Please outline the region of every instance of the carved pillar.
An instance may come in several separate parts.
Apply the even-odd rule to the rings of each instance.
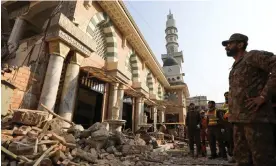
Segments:
[[[8,54],[2,55],[1,54],[1,58],[5,58],[5,56],[9,56],[10,54],[15,53],[15,52],[19,46],[19,42],[21,39],[24,33],[25,28],[27,23],[26,22],[24,19],[18,17],[15,21],[15,23],[13,27],[7,43],[8,47],[8,52],[5,52]]]
[[[154,131],[157,131],[157,110],[156,106],[154,106],[152,107],[153,115],[153,119],[154,123],[153,121],[154,128]]]
[[[75,102],[77,94],[78,80],[79,76],[80,68],[81,63],[84,58],[83,56],[76,52],[75,52],[70,62],[70,65],[69,63],[66,70],[66,74],[65,78],[60,102],[59,113],[60,116],[65,118],[66,119],[71,121],[72,119],[73,111],[74,113]],[[63,126],[66,127],[70,127],[70,124],[66,122],[64,122]]]
[[[132,131],[134,134],[135,130],[135,111],[136,113],[135,108],[136,110],[135,106],[136,108],[135,102],[136,104],[136,98],[132,97]]]
[[[107,83],[105,83],[104,93],[103,97],[102,110],[101,109],[102,115],[101,122],[103,122],[107,119],[108,111],[107,113],[108,109],[107,111],[108,107],[108,100],[109,88],[109,84]]]
[[[139,98],[136,98],[136,104],[135,102],[136,107],[135,112],[135,130],[136,132],[139,128],[139,125],[143,123],[143,119],[144,107],[144,101],[141,97],[137,97]]]
[[[15,52],[19,46],[19,41],[21,40],[24,33],[25,28],[27,23],[26,22],[24,19],[18,17],[15,21],[15,22],[8,40],[7,45],[8,47],[6,51],[1,51],[1,58],[5,58],[9,56]],[[8,36],[9,27],[5,27],[10,25],[5,22],[4,20],[5,28],[2,35],[3,37]],[[4,31],[8,30],[7,31],[7,32]],[[1,19],[2,21],[2,16]]]
[[[38,110],[44,110],[44,108],[39,104],[41,103],[43,104],[51,110],[53,111],[56,100],[57,93],[61,75],[64,60],[70,50],[68,46],[63,43],[59,41],[53,41],[49,43],[50,58],[48,64],[46,75],[44,81],[39,103]],[[52,117],[51,115],[50,118]]]
[[[117,98],[119,109],[119,120],[122,120],[123,110],[123,105],[124,91],[124,85],[123,84],[119,84],[118,89]]]
[[[124,125],[126,121],[124,120],[122,120],[122,108],[123,108],[122,104],[124,92],[123,89],[123,85],[121,84],[116,83],[112,85],[111,86],[110,90],[111,92],[109,98],[109,111],[108,115],[109,119],[105,121],[109,123],[110,129],[112,132],[117,131],[121,131],[123,123]]]
[[[117,93],[118,85],[120,84],[116,83],[113,83],[115,84],[110,84],[110,91],[109,100],[108,115],[108,119],[113,119],[113,115],[114,117],[113,112],[114,106],[118,105],[117,104]]]
[[[159,110],[159,115],[160,119],[159,117],[159,123],[161,123],[165,122],[165,113],[162,109],[160,112]]]
[[[178,109],[180,110],[179,113],[179,121],[180,123],[184,123],[185,119],[185,108],[181,108],[183,109]]]

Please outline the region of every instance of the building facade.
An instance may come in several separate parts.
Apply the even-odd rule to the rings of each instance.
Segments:
[[[184,82],[184,74],[182,71],[182,63],[184,62],[183,53],[182,51],[179,51],[178,36],[178,30],[176,26],[176,22],[170,10],[167,16],[166,27],[165,31],[166,47],[167,53],[161,55],[163,63],[163,69],[165,76],[169,82],[170,86],[176,88],[173,90],[167,90],[167,92],[165,96],[167,100],[174,102],[179,104],[186,103],[186,99],[181,92],[181,88],[186,85]],[[186,114],[186,109],[184,108],[177,108],[168,106],[166,110],[166,118],[170,122],[175,122],[182,121]]]
[[[188,104],[193,103],[197,106],[205,106],[207,109],[207,104],[209,100],[207,100],[207,96],[193,96],[195,97],[191,97],[187,98],[187,105],[190,105]]]
[[[46,107],[67,119],[87,127],[96,122],[108,122],[113,129],[120,130],[122,125],[126,128],[130,128],[134,131],[149,123],[153,124],[155,131],[157,122],[166,122],[166,113],[179,113],[178,122],[184,123],[185,115],[185,100],[189,95],[188,87],[182,80],[181,84],[172,85],[152,52],[122,1],[79,1],[12,1],[2,2],[2,36],[2,63],[10,67],[15,66],[10,72],[2,70],[2,82],[6,82],[14,86],[9,104],[11,109],[23,108],[43,111]],[[170,100],[165,97],[172,93],[178,95],[177,100]],[[64,123],[65,128],[68,123]]]

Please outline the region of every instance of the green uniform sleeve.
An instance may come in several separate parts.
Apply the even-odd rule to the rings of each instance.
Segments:
[[[276,56],[269,52],[253,50],[249,52],[250,54],[247,60],[251,65],[261,69],[269,73],[270,73],[268,80],[260,95],[262,95],[266,100],[271,99],[271,96],[273,92],[276,88]]]

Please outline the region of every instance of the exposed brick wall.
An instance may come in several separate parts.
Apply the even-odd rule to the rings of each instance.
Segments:
[[[19,108],[20,104],[21,104],[24,97],[25,92],[26,93],[31,72],[30,73],[30,68],[26,67],[20,67],[19,69],[11,71],[13,72],[11,73],[4,73],[2,76],[2,80],[6,80],[7,81],[14,85],[17,88],[13,91],[13,95],[11,99],[11,108]]]
[[[44,79],[46,72],[47,67],[49,58],[47,45],[45,45],[45,42],[36,42],[40,40],[40,36],[37,36],[21,41],[21,47],[25,46],[24,49],[18,49],[17,53],[15,58],[10,60],[6,62],[9,66],[23,66],[14,70],[10,73],[6,73],[2,74],[2,80],[6,80],[15,86],[17,88],[13,91],[13,95],[10,102],[11,108],[14,109],[22,108],[29,109],[37,109],[38,104]],[[40,52],[39,49],[41,44],[43,44],[42,49]],[[29,52],[34,45],[34,50]],[[22,61],[25,59],[31,59],[28,61]],[[31,57],[25,57],[29,55]],[[40,58],[37,57],[40,55]]]

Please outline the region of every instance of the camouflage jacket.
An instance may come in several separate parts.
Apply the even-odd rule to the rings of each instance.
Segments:
[[[269,52],[252,50],[252,51],[245,53],[244,57],[234,63],[230,72],[229,79],[229,110],[230,114],[229,119],[230,122],[240,122],[244,123],[263,122],[267,123],[270,122],[275,122],[275,118],[274,114],[272,110],[271,95],[276,89],[276,56]],[[246,103],[245,100],[248,98],[260,96],[260,95],[265,96],[266,102],[261,106],[257,112],[250,110],[245,107]]]

